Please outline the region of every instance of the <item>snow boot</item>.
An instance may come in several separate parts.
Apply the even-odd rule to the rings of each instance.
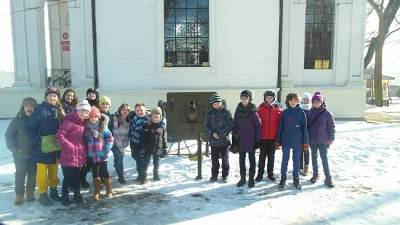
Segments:
[[[24,202],[23,201],[24,196],[22,195],[16,195],[15,201],[15,205],[20,205]]]
[[[300,174],[303,176],[307,176],[308,175],[309,165],[304,165],[304,168],[302,173]]]
[[[294,177],[293,179],[293,183],[294,187],[298,190],[301,190],[302,188],[301,184],[300,183],[299,177]]]
[[[34,193],[34,191],[26,191],[26,200],[29,202],[31,202],[35,200]]]
[[[75,192],[73,198],[74,202],[78,204],[81,204],[85,202],[82,196],[79,192]]]
[[[274,173],[269,173],[268,176],[269,180],[273,181],[277,180],[276,179],[273,174]]]
[[[246,178],[245,177],[241,177],[241,178],[237,184],[237,187],[241,187],[246,184]]]
[[[217,177],[216,176],[212,176],[212,178],[211,176],[209,182],[212,183],[216,182],[217,181]]]
[[[263,179],[263,174],[264,172],[259,171],[255,179],[255,181],[259,182],[260,181]]]
[[[279,184],[278,187],[280,190],[284,190],[286,182],[287,176],[282,176]]]
[[[318,173],[313,173],[313,175],[311,179],[310,178],[310,182],[314,184],[315,182],[316,184],[316,182],[319,178],[319,177]]]
[[[229,182],[228,181],[228,176],[223,176],[222,178],[222,182],[225,183]]]
[[[331,176],[327,176],[325,179],[325,182],[324,182],[326,186],[328,186],[330,188],[334,188],[334,183],[333,185]]]
[[[93,197],[95,201],[99,200],[100,196],[101,180],[102,179],[98,177],[94,179],[93,178],[94,188]]]
[[[111,198],[112,196],[112,178],[110,177],[106,179],[104,179],[106,187],[106,196],[107,198]]]
[[[51,188],[50,191],[50,198],[54,201],[60,201],[61,199],[61,198],[58,193],[57,188]]]
[[[47,193],[41,193],[39,196],[39,200],[38,200],[41,205],[46,206],[52,206],[53,204],[48,197]]]
[[[160,177],[159,176],[158,170],[153,170],[153,180],[156,181],[160,181]]]
[[[69,198],[69,194],[67,193],[63,193],[61,197],[61,201],[60,199],[62,205],[67,206],[71,205],[70,204]]]
[[[85,179],[81,181],[81,188],[87,189],[91,186],[90,185],[87,181],[86,179]]]
[[[250,176],[252,177],[249,177],[248,183],[248,187],[251,188],[252,188],[256,185],[255,184],[254,176]]]

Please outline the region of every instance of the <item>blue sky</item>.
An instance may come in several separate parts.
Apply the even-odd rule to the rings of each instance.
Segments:
[[[1,28],[0,37],[0,71],[14,71],[13,56],[12,35],[11,24],[9,0],[0,0],[0,30]],[[400,84],[400,31],[391,36],[387,41],[385,45],[384,52],[384,73],[396,77],[395,83]],[[377,27],[377,20],[373,16],[368,19],[366,31],[368,32],[372,30]]]

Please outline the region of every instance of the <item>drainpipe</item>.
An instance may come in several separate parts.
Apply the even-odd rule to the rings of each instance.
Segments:
[[[99,88],[98,71],[97,51],[97,40],[96,21],[96,9],[95,0],[91,0],[92,18],[92,30],[93,48],[93,53],[94,79],[94,88],[97,89]]]
[[[278,55],[278,67],[277,86],[278,90],[277,94],[277,98],[279,102],[282,102],[281,93],[282,95],[282,39],[283,21],[283,0],[280,0],[279,5],[279,36]]]

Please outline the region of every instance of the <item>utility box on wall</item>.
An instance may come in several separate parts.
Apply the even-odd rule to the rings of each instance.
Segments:
[[[211,95],[215,94],[215,92],[171,92],[167,94],[167,102],[165,106],[167,122],[167,136],[168,142],[177,142],[185,140],[197,140],[200,133],[203,141],[207,141],[207,135],[205,127],[206,120],[208,111],[210,108],[209,102],[208,102]]]

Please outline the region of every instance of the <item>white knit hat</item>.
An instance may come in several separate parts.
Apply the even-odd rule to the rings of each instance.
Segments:
[[[80,103],[78,104],[77,109],[78,110],[84,110],[89,112],[91,111],[91,107],[88,101],[86,99],[84,100]]]

